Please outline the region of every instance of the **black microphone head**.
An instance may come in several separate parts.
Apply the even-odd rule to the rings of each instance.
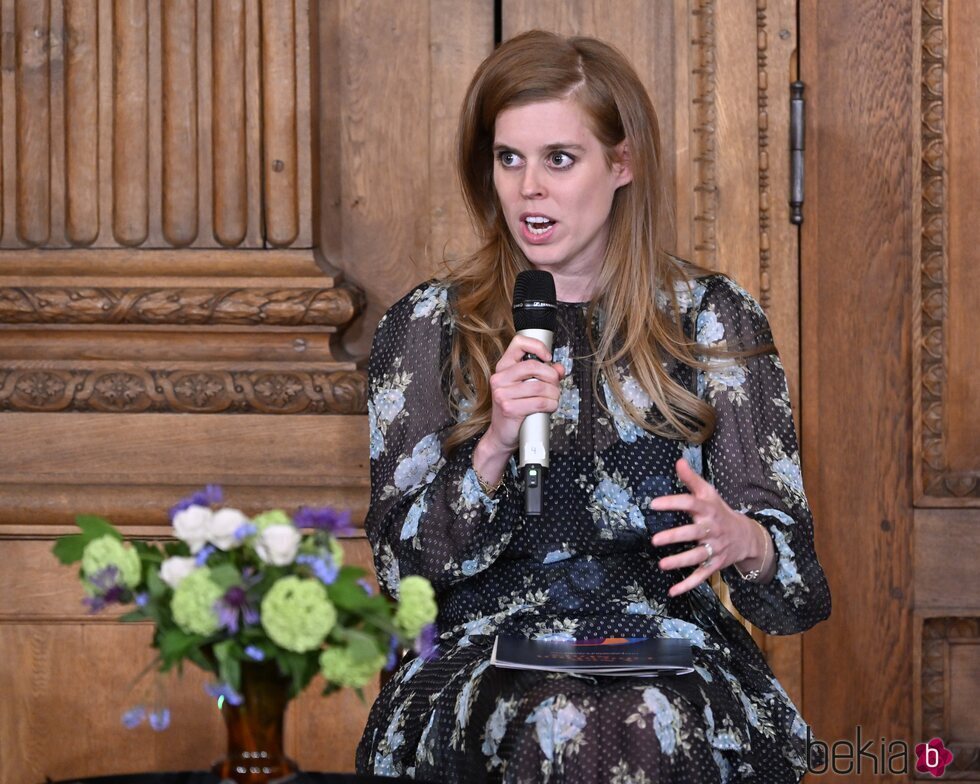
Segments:
[[[515,330],[519,332],[526,329],[540,329],[554,332],[557,324],[557,300],[554,279],[551,273],[541,270],[526,270],[519,273],[515,281],[513,299],[513,313]]]

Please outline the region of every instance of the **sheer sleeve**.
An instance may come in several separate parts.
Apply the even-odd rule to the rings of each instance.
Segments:
[[[442,445],[455,420],[448,401],[448,389],[443,376],[452,333],[452,319],[446,288],[440,284],[427,284],[416,288],[388,310],[375,333],[369,364],[369,404],[371,496],[365,527],[373,549],[378,578],[390,594],[397,596],[400,577],[412,574],[425,576],[438,592],[453,582],[470,576],[488,567],[507,546],[512,535],[498,519],[499,491],[492,499],[482,491],[471,464],[477,437],[464,443],[447,456]]]
[[[812,517],[802,484],[799,454],[784,370],[776,353],[758,355],[732,363],[718,360],[716,367],[697,373],[698,393],[716,408],[718,426],[703,448],[706,477],[731,507],[753,518],[767,528],[778,563],[774,578],[766,584],[744,581],[732,566],[723,571],[735,607],[752,623],[770,634],[791,634],[804,631],[830,615],[830,590],[814,549]],[[702,345],[722,345],[730,349],[746,349],[773,341],[765,313],[751,295],[726,278],[718,276],[709,281],[696,319],[697,340]]]

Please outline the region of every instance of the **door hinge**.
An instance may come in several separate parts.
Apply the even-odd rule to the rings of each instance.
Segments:
[[[804,145],[805,105],[803,95],[805,84],[798,80],[791,83],[790,108],[790,218],[791,224],[798,225],[803,223],[804,181]]]

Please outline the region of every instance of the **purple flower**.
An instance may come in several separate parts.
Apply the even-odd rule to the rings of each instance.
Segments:
[[[195,562],[198,567],[206,565],[208,558],[217,550],[213,545],[208,544],[199,551],[195,557]]]
[[[263,661],[265,658],[265,653],[259,648],[253,645],[249,645],[244,650],[245,655],[255,661]]]
[[[170,724],[170,712],[169,708],[158,708],[150,712],[148,718],[150,726],[153,730],[158,732],[167,729]]]
[[[144,707],[140,705],[123,712],[121,719],[123,726],[128,729],[133,729],[140,725],[146,718],[146,711]]]
[[[399,657],[400,645],[397,637],[391,637],[389,644],[389,648],[388,655],[384,669],[386,672],[390,672],[394,670],[398,663]]]
[[[108,565],[87,578],[89,584],[94,590],[94,594],[83,599],[83,603],[87,606],[92,613],[99,612],[109,604],[116,603],[123,603],[126,599],[128,593],[126,586],[118,581],[119,571],[115,565]]]
[[[415,641],[413,648],[423,660],[428,661],[434,660],[438,655],[437,629],[436,624],[432,623],[424,627]]]
[[[186,509],[193,505],[208,507],[215,506],[221,503],[223,499],[223,495],[221,487],[217,485],[208,485],[202,490],[197,491],[191,495],[177,502],[169,511],[171,522],[177,513]]]
[[[204,684],[205,691],[212,697],[218,700],[220,708],[223,701],[227,701],[231,705],[236,706],[241,705],[244,698],[227,683]]]
[[[364,578],[359,578],[356,582],[363,587],[365,591],[369,596],[374,594],[374,589],[368,580]]]
[[[245,588],[239,585],[229,587],[221,599],[215,604],[214,608],[219,618],[219,624],[233,634],[237,633],[240,621],[247,625],[254,625],[258,620],[258,612],[249,602]]]
[[[149,600],[149,594],[146,592],[140,592],[135,595],[135,603],[137,607],[144,607],[148,604]]]
[[[339,570],[330,554],[324,554],[320,556],[308,554],[302,554],[296,557],[296,563],[308,565],[311,569],[315,577],[325,584],[330,585],[336,580]]]
[[[351,524],[351,510],[339,512],[330,507],[313,508],[301,507],[294,516],[294,523],[297,528],[307,528],[326,531],[334,535],[351,535],[355,532]]]

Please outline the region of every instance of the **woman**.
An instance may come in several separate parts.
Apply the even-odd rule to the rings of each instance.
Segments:
[[[829,615],[829,590],[813,549],[812,521],[800,480],[798,452],[784,376],[763,311],[748,294],[726,278],[688,265],[663,252],[664,211],[657,119],[643,86],[623,56],[597,40],[530,32],[504,43],[480,66],[468,90],[460,123],[458,160],[464,196],[484,246],[439,281],[421,285],[391,308],[379,324],[370,362],[372,500],[366,523],[382,585],[396,595],[400,577],[419,573],[433,582],[439,599],[439,650],[436,659],[416,658],[399,668],[374,705],[358,754],[359,771],[437,781],[705,782],[750,779],[757,782],[796,782],[805,770],[805,725],[744,628],[724,609],[706,581],[721,570],[739,611],[769,633],[798,633]],[[696,673],[656,679],[590,678],[493,668],[488,657],[497,633],[549,639],[625,636],[684,637],[692,642]],[[560,305],[553,353],[533,339],[514,335],[509,301],[517,273],[534,268],[552,272]],[[543,516],[526,518],[515,457],[521,420],[535,411],[551,414],[550,463]]]

